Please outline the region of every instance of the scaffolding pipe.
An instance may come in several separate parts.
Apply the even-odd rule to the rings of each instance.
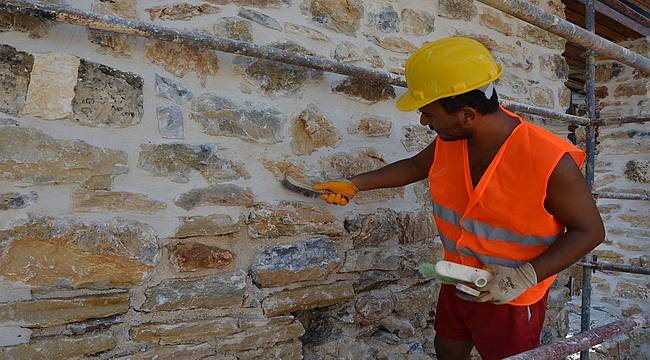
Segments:
[[[613,322],[576,335],[572,337],[564,339],[559,342],[543,346],[509,357],[503,360],[555,360],[563,359],[567,356],[601,343],[607,340],[650,325],[650,312],[646,312],[640,314],[634,315],[625,319]]]
[[[593,192],[593,195],[598,198],[609,199],[633,200],[650,200],[650,194],[646,193],[638,194],[625,193],[611,192],[605,192],[599,191],[597,192]]]
[[[577,265],[595,270],[608,271],[606,270],[619,272],[641,274],[650,275],[650,268],[636,266],[624,265],[613,264],[600,262],[578,262]]]
[[[643,115],[625,117],[613,118],[604,118],[598,120],[598,125],[604,126],[619,125],[630,123],[641,123],[650,121],[650,114],[641,114]]]
[[[647,28],[650,28],[650,19],[649,19],[635,11],[631,8],[624,4],[619,0],[598,0],[602,3],[619,12],[620,13],[637,22],[641,25]]]
[[[513,16],[564,38],[589,49],[593,49],[597,54],[616,60],[650,74],[650,59],[614,43],[576,25],[526,2],[522,0],[477,0]]]
[[[596,122],[598,118],[596,111],[595,84],[595,51],[589,47],[586,51],[585,80],[585,87],[587,115],[591,123],[586,127],[586,147],[587,159],[585,173],[588,186],[591,192],[593,189],[595,170],[595,152]],[[583,267],[582,272],[581,314],[581,333],[590,330],[591,288],[591,278],[592,272]],[[595,32],[595,7],[594,0],[586,0],[585,15],[585,20],[586,30],[593,36]],[[580,352],[580,360],[589,360],[589,348]],[[587,259],[588,254],[583,259],[583,263]]]
[[[198,32],[169,28],[136,20],[127,19],[111,15],[103,15],[54,4],[43,3],[27,0],[4,0],[0,5],[1,10],[95,29],[180,43],[189,42],[208,48],[229,53],[274,61],[354,77],[383,82],[400,87],[406,87],[406,80],[401,76],[386,72],[334,61],[321,57],[294,53],[264,45],[259,45]],[[549,109],[510,101],[502,101],[505,107],[516,112],[522,112],[567,122],[578,125],[586,125],[589,121],[585,118],[566,114]]]

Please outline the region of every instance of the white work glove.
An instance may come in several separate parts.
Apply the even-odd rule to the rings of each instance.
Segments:
[[[498,265],[493,265],[487,266],[483,269],[490,271],[493,275],[492,279],[484,287],[480,289],[481,293],[475,300],[477,302],[491,302],[495,304],[506,304],[518,297],[529,288],[537,284],[537,276],[534,268],[530,263],[526,263],[518,268],[514,268]]]

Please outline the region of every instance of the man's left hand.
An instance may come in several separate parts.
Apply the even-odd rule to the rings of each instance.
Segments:
[[[493,274],[493,278],[487,283],[485,287],[481,288],[481,294],[476,298],[475,302],[491,302],[497,304],[505,304],[513,300],[522,294],[529,288],[537,284],[537,276],[534,268],[529,262],[517,268],[513,268],[499,265],[491,265],[484,268]]]

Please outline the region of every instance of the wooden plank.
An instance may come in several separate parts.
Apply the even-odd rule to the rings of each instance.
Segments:
[[[650,36],[650,28],[643,25],[627,16],[624,15],[607,6],[599,1],[595,1],[594,3],[597,13],[601,14],[617,22],[642,36],[638,36],[641,37]],[[605,19],[597,19],[597,23],[605,24],[609,21]],[[583,4],[585,3],[585,0],[576,0]],[[620,1],[614,0],[617,1],[620,5]]]

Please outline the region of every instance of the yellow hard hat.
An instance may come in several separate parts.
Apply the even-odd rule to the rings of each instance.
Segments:
[[[405,73],[408,90],[396,101],[396,107],[402,111],[412,111],[439,99],[457,95],[477,89],[492,82],[500,77],[503,68],[495,62],[488,49],[476,40],[462,37],[448,37],[426,44],[412,54],[407,61],[405,68]]]

